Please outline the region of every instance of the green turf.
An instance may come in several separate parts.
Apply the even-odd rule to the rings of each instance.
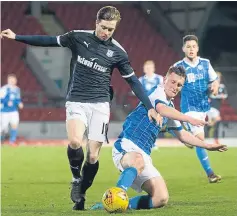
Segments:
[[[71,178],[68,166],[65,147],[20,147],[16,148],[6,147],[2,147],[2,216],[38,216],[42,215],[53,216],[66,215],[93,215],[108,215],[103,211],[96,211],[74,212],[71,209],[72,205],[69,196],[69,182]],[[166,180],[170,195],[169,204],[165,208],[153,210],[135,211],[129,211],[125,215],[176,216],[192,216],[196,215],[209,216],[233,216],[237,214],[237,148],[230,148],[228,152],[223,153],[213,152],[209,153],[214,169],[223,176],[223,182],[216,184],[209,184],[205,175],[199,164],[194,151],[186,148],[161,148],[157,151],[154,151],[152,155],[154,163]],[[93,186],[88,192],[87,197],[87,208],[95,202],[100,200],[104,191],[109,187],[114,185],[119,174],[112,162],[110,148],[105,148],[101,150],[100,169]],[[129,194],[130,197],[137,194],[131,190]]]

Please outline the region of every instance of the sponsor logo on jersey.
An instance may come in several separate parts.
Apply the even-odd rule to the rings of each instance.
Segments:
[[[91,58],[93,61],[88,60],[83,57],[82,57],[78,55],[77,61],[81,64],[90,68],[92,68],[98,71],[103,72],[105,72],[109,69],[107,68],[103,66],[102,66],[93,60],[98,59],[96,58]]]

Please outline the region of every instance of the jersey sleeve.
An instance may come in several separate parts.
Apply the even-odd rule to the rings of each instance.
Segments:
[[[218,77],[209,60],[208,63],[209,64],[208,67],[209,81],[210,82],[212,82],[218,78]]]
[[[130,64],[130,62],[128,58],[128,55],[125,53],[121,59],[117,64],[118,65],[116,65],[119,71],[123,78],[128,78],[134,75],[135,74],[133,69]]]
[[[57,41],[58,45],[62,46],[63,47],[67,47],[71,49],[74,43],[74,31],[69,31],[71,32],[68,32],[62,35],[57,36]]]
[[[157,104],[160,103],[164,104],[168,106],[169,105],[167,100],[166,97],[164,90],[165,89],[160,86],[156,86],[158,87],[154,90],[154,92],[150,94],[149,98],[154,108],[155,107],[156,107]]]

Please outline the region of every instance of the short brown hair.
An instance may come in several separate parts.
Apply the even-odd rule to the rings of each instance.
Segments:
[[[112,6],[104,6],[106,7],[102,7],[97,13],[97,20],[103,20],[110,21],[115,20],[119,23],[121,19],[121,17],[120,12],[117,10],[118,9]]]
[[[15,74],[11,73],[7,75],[7,78],[11,77],[16,78],[17,78]]]
[[[194,40],[195,41],[198,43],[198,37],[194,35],[187,35],[183,37],[183,45],[188,41]]]
[[[144,62],[144,65],[151,64],[155,65],[155,62],[152,60],[148,60]]]
[[[178,74],[177,75],[182,77],[186,80],[187,77],[185,68],[182,66],[171,66],[168,71],[167,74],[168,75],[170,75],[172,73]]]

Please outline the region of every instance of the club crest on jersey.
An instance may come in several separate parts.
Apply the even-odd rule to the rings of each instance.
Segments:
[[[202,70],[203,68],[203,66],[202,65],[198,65],[198,70]]]
[[[113,57],[114,51],[110,50],[108,50],[106,54],[108,57]]]

